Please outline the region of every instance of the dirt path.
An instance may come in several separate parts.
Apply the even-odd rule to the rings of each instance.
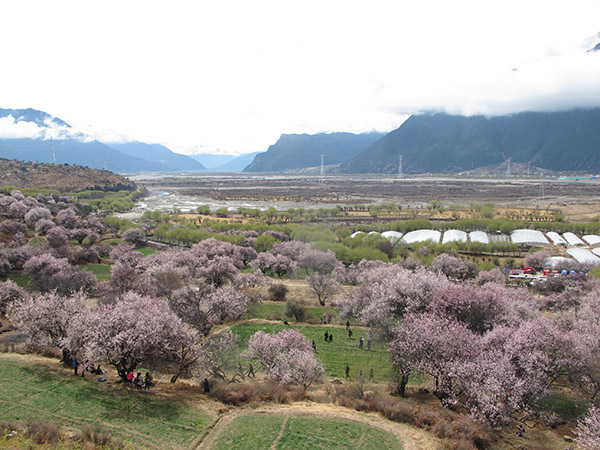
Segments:
[[[229,427],[236,417],[251,414],[274,414],[287,416],[284,425],[290,416],[299,415],[307,415],[318,416],[331,419],[339,419],[362,423],[381,429],[394,435],[402,442],[403,450],[435,450],[441,448],[441,442],[429,433],[423,430],[405,424],[393,422],[385,419],[376,413],[356,412],[336,405],[307,402],[303,402],[290,405],[272,405],[250,409],[241,409],[222,417],[214,426],[208,434],[203,437],[200,442],[196,441],[188,448],[192,450],[208,450],[212,449],[220,437]],[[275,446],[280,438],[279,436],[273,444]],[[282,425],[282,432],[286,426]]]

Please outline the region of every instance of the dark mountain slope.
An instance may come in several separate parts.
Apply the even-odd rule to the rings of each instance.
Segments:
[[[243,171],[252,172],[274,172],[292,169],[298,169],[310,167],[318,167],[321,163],[321,155],[324,155],[324,164],[329,165],[335,165],[348,160],[368,147],[384,135],[380,133],[367,133],[361,134],[339,133],[313,135],[303,134],[282,135],[279,140],[266,151],[255,156],[253,162]]]
[[[158,144],[148,144],[140,142],[130,142],[126,143],[108,144],[111,147],[120,152],[130,156],[166,165],[171,171],[205,171],[206,167],[200,162],[185,155],[175,153],[165,146]]]
[[[548,113],[528,112],[505,116],[492,117],[474,116],[469,117],[440,114],[411,116],[401,127],[385,136],[351,160],[341,166],[340,171],[347,173],[394,173],[398,171],[399,155],[403,157],[403,172],[408,173],[452,173],[500,163],[509,157],[515,162],[530,162],[538,167],[551,170],[600,171],[600,109]]]

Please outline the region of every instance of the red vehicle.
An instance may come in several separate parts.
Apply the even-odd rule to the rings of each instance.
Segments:
[[[538,272],[532,267],[530,266],[525,266],[524,268],[523,266],[523,273],[526,274],[534,274]]]

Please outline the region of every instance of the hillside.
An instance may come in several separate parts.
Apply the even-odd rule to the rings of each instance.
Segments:
[[[177,154],[165,147],[157,144],[148,144],[137,142],[107,145],[73,129],[69,124],[45,112],[30,109],[0,109],[0,118],[3,134],[0,135],[0,157],[25,161],[50,162],[51,147],[54,148],[55,161],[59,163],[75,164],[122,173],[141,172],[197,171],[206,170],[201,164],[186,156]]]
[[[403,155],[403,173],[453,173],[501,163],[510,157],[513,163],[527,163],[545,170],[595,172],[600,170],[600,109],[547,113],[526,112],[512,115],[495,117],[473,116],[469,117],[440,114],[411,116],[401,127],[385,136],[355,157],[341,166],[340,171],[344,173],[397,173],[399,164],[399,156]]]
[[[324,164],[328,166],[343,163],[361,152],[383,136],[381,133],[365,133],[361,134],[341,133],[331,133],[314,135],[302,134],[282,135],[278,141],[265,152],[257,155],[249,166],[243,170],[247,172],[272,172],[321,166],[321,155],[324,155]]]
[[[78,192],[88,190],[117,191],[122,190],[132,191],[138,188],[136,184],[128,179],[108,171],[91,169],[75,165],[59,164],[43,164],[31,162],[27,163],[13,160],[0,159],[0,186],[15,186],[22,188],[54,189],[63,192]]]
[[[208,169],[200,162],[186,155],[175,153],[165,146],[158,144],[149,144],[137,142],[117,143],[108,144],[110,147],[124,154],[149,161],[166,165],[170,171],[204,171]]]
[[[256,156],[263,152],[255,152],[247,154],[241,155],[235,158],[230,161],[219,166],[214,168],[213,170],[218,171],[224,171],[228,172],[239,171],[243,171],[247,166],[251,164]]]

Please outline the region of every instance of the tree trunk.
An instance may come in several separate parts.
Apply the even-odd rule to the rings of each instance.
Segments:
[[[62,352],[62,359],[61,361],[65,367],[72,367],[73,365],[73,359],[70,353],[67,349],[63,349]]]

